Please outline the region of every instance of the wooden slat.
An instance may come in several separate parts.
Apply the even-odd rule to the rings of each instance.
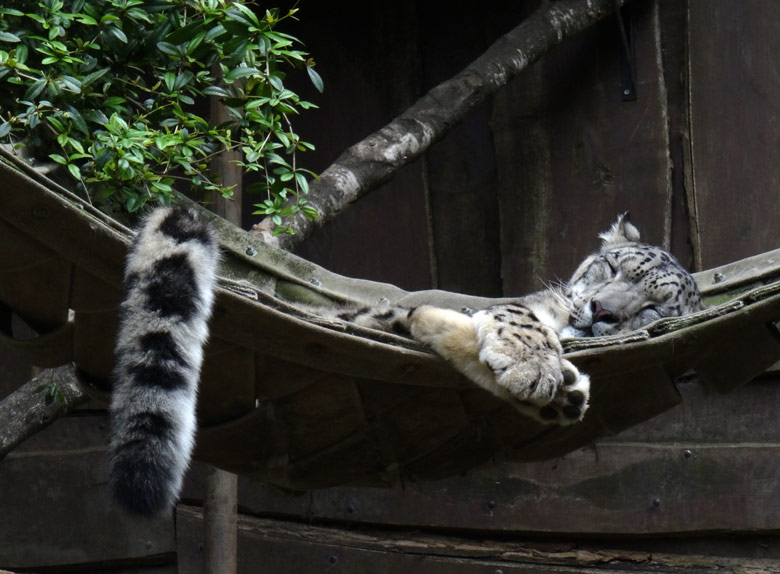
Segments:
[[[66,323],[73,269],[69,261],[63,258],[59,254],[0,219],[0,300],[10,306],[32,326],[43,332],[59,327]],[[31,300],[30,293],[35,293],[35,299]]]
[[[32,569],[65,564],[78,565],[165,556],[174,551],[174,534],[172,521],[168,518],[149,520],[131,517],[119,509],[110,498],[107,487],[107,415],[62,418],[31,438],[4,459],[0,465],[0,506],[4,518],[0,522],[0,564],[7,567]]]
[[[780,77],[775,73],[780,42],[776,24],[780,18],[780,3],[757,0],[747,0],[737,3],[726,0],[714,0],[706,2],[688,2],[690,152],[692,164],[691,210],[698,224],[698,241],[700,248],[699,268],[710,268],[780,246],[776,223],[780,215],[780,206],[776,192],[780,178],[780,164],[776,160],[776,151],[780,146],[780,133],[774,119],[780,116]]]
[[[597,234],[610,226],[617,214],[628,210],[647,242],[667,246],[669,238],[670,172],[663,77],[657,65],[661,61],[657,39],[657,20],[653,2],[629,4],[636,20],[635,34],[637,55],[638,100],[622,103],[620,88],[620,43],[616,21],[610,17],[559,46],[495,96],[493,124],[499,174],[504,291],[506,295],[527,293],[539,289],[542,281],[567,280],[582,258],[599,245]]]
[[[426,154],[424,165],[431,223],[432,248],[435,265],[435,287],[456,292],[494,297],[501,296],[500,226],[497,199],[498,174],[491,130],[492,106],[488,101],[473,110]],[[480,25],[457,25],[458,33],[453,35],[451,26],[445,25],[440,5],[433,3],[416,3],[420,28],[419,43],[423,94],[441,82],[454,76],[474,60],[495,38],[488,39]],[[471,22],[474,7],[466,3],[451,3],[447,8],[446,22]],[[513,20],[512,15],[504,18],[505,25],[522,20],[519,16]],[[511,10],[506,6],[495,6],[496,11],[503,14]]]
[[[780,528],[780,507],[772,493],[780,486],[778,430],[776,406],[780,400],[780,386],[775,378],[749,384],[725,396],[697,383],[680,384],[684,400],[680,406],[624,433],[558,458],[546,462],[520,463],[503,456],[500,463],[484,465],[465,475],[444,480],[411,482],[397,488],[336,488],[316,490],[305,496],[281,493],[247,477],[241,480],[241,504],[253,512],[369,524],[379,523],[408,528],[464,528],[486,532],[514,532],[598,534],[653,534],[718,532],[772,532]]]
[[[313,3],[306,8],[306,17],[296,24],[296,36],[306,39],[306,50],[315,56],[320,74],[325,78],[326,88],[323,94],[316,94],[304,74],[298,77],[302,80],[298,93],[316,103],[320,109],[302,114],[294,119],[295,131],[316,144],[317,150],[299,155],[297,161],[316,172],[324,170],[346,149],[405,110],[419,95],[416,11],[411,1],[372,4],[370,9],[360,9],[362,34],[355,34],[354,24],[339,11],[324,3]],[[406,289],[423,289],[432,286],[428,248],[428,230],[423,189],[423,171],[421,161],[400,170],[381,188],[372,192],[370,200],[357,201],[326,227],[312,235],[297,252],[305,258],[343,275],[388,282]],[[403,22],[404,26],[388,26],[388,22]],[[307,134],[317,134],[317,140],[309,139]]]
[[[576,451],[556,460],[533,464],[489,466],[471,472],[468,476],[407,485],[404,489],[342,489],[314,491],[307,512],[310,517],[319,519],[383,524],[415,528],[462,528],[490,532],[533,532],[539,534],[657,534],[723,531],[772,531],[780,528],[780,510],[773,495],[780,486],[780,476],[776,462],[780,452],[780,445],[712,444],[681,441],[673,444],[606,443]],[[262,496],[242,497],[242,504],[254,512],[262,511]]]
[[[677,554],[614,548],[608,544],[598,547],[580,542],[547,544],[525,540],[500,541],[404,532],[375,530],[345,530],[292,522],[241,516],[239,520],[239,573],[254,573],[260,569],[277,574],[308,572],[369,572],[373,574],[394,574],[400,572],[413,572],[417,574],[469,574],[475,572],[525,574],[558,574],[608,572],[616,574],[647,572],[718,574],[735,574],[745,572],[756,574],[777,573],[776,562],[770,558],[729,557],[688,553]],[[198,508],[180,506],[177,515],[177,529],[183,540],[191,539],[201,528],[202,516]],[[180,571],[197,572],[201,570],[201,557],[194,545],[183,543],[179,546]]]

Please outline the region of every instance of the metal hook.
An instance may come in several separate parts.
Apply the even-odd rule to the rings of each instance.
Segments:
[[[637,99],[635,79],[636,75],[636,63],[635,44],[634,21],[630,6],[624,6],[621,8],[619,0],[614,0],[616,18],[619,30],[622,50],[621,51],[620,65],[621,69],[621,97],[622,101],[633,101]]]

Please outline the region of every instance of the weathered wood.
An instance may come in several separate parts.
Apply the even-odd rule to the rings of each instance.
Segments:
[[[67,321],[68,285],[71,280],[72,266],[68,260],[58,256],[57,252],[32,239],[24,233],[0,220],[0,298],[39,331],[48,331],[58,327]],[[37,294],[34,305],[29,296],[30,292]]]
[[[335,488],[304,493],[283,493],[244,476],[240,483],[241,505],[253,512],[270,515],[365,523],[385,523],[407,528],[465,528],[486,531],[519,531],[538,532],[543,525],[550,534],[574,531],[581,534],[649,534],[730,530],[738,532],[772,532],[780,526],[780,508],[771,493],[780,480],[776,465],[778,426],[776,412],[780,391],[776,378],[768,378],[739,388],[726,396],[697,383],[681,384],[682,405],[648,422],[586,448],[548,462],[514,463],[510,456],[478,468],[463,477],[437,481],[412,482],[393,489]],[[661,501],[657,511],[652,510],[655,497]]]
[[[203,500],[203,574],[236,574],[236,515],[238,507],[238,479],[235,474],[212,466],[206,476],[206,493]],[[244,194],[243,180],[244,172],[238,162],[244,157],[239,149],[223,151],[212,160],[211,165],[215,170],[223,186],[232,188],[233,194],[230,198],[218,197],[212,206],[213,210],[224,219],[241,228],[242,212],[242,198]],[[211,96],[211,121],[215,124],[221,124],[232,119],[227,107],[217,96]],[[216,63],[213,67],[218,77],[221,77],[221,69]]]
[[[306,507],[306,516],[317,519],[431,529],[454,528],[504,533],[637,535],[731,531],[773,531],[780,528],[780,510],[773,494],[780,485],[776,462],[780,449],[776,444],[713,444],[681,441],[674,444],[628,443],[601,443],[549,462],[488,466],[470,472],[468,476],[411,484],[396,489],[346,488],[313,491]],[[254,512],[263,512],[265,496],[279,499],[279,493],[263,492],[257,485],[241,491],[242,505]],[[289,503],[294,515],[302,502],[292,496]],[[280,504],[277,499],[273,505],[278,513]]]
[[[203,574],[235,574],[237,544],[236,529],[237,507],[237,476],[219,468],[211,468],[207,474],[206,483],[207,488],[203,504],[204,521],[203,536],[204,558]],[[239,227],[242,222],[243,168],[237,163],[243,158],[240,150],[224,150],[211,161],[223,186],[232,188],[232,195],[230,199],[218,197],[213,205],[214,211],[227,221]],[[227,107],[217,96],[211,96],[211,121],[215,124],[221,124],[232,119]],[[221,77],[221,68],[216,63],[213,67],[218,77]]]
[[[356,34],[354,22],[326,3],[310,3],[296,28],[317,61],[317,68],[326,80],[323,94],[316,93],[307,77],[296,91],[320,107],[293,119],[296,130],[316,145],[316,150],[299,155],[298,163],[318,173],[326,169],[346,149],[409,107],[420,94],[419,55],[413,48],[419,40],[415,3],[409,0],[395,2],[375,3],[361,8],[361,28],[367,34]],[[388,282],[406,289],[426,289],[432,286],[431,259],[427,248],[429,228],[426,216],[424,191],[425,166],[421,161],[402,167],[392,180],[373,192],[370,201],[355,201],[335,219],[315,232],[295,250],[297,254],[342,275]],[[404,26],[387,26],[388,22],[404,22]]]
[[[688,83],[691,175],[689,184],[691,213],[698,225],[696,236],[697,268],[708,268],[778,247],[776,224],[780,215],[780,204],[774,191],[780,178],[780,165],[776,160],[776,151],[780,145],[780,132],[772,118],[780,117],[780,77],[774,73],[780,42],[776,24],[780,18],[780,3],[751,0],[736,3],[725,0],[688,3]]]
[[[638,80],[636,101],[621,102],[620,81],[620,35],[615,19],[610,17],[577,35],[540,60],[495,96],[493,126],[498,170],[504,295],[526,294],[542,288],[545,281],[567,280],[584,256],[599,246],[598,233],[608,228],[618,213],[628,211],[648,243],[669,246],[671,191],[664,78],[660,66],[657,2],[642,2],[625,5],[634,20]]]
[[[620,573],[659,571],[670,573],[685,572],[732,574],[745,573],[766,574],[780,572],[775,559],[725,557],[612,548],[608,543],[600,547],[581,543],[563,542],[548,544],[524,540],[501,541],[439,536],[418,532],[413,533],[377,530],[347,530],[242,516],[239,522],[241,553],[238,572],[268,571],[280,574],[304,572],[367,572],[382,574],[412,571],[416,574],[463,573],[480,572],[530,574],[565,574],[574,570],[586,572],[606,571]],[[197,528],[201,518],[197,508],[179,507],[178,528],[184,535]],[[189,572],[198,571],[199,556],[183,544],[179,549],[180,567]]]
[[[419,157],[472,109],[498,90],[562,40],[579,32],[607,16],[617,6],[625,1],[603,0],[563,0],[554,3],[545,3],[532,15],[496,42],[478,58],[456,76],[436,86],[398,117],[378,131],[348,149],[311,184],[310,204],[321,214],[315,221],[309,221],[302,212],[291,218],[290,226],[296,230],[296,234],[277,237],[279,246],[293,248],[315,228],[328,222],[346,206],[391,177],[396,169]]]
[[[207,475],[207,489],[203,507],[203,526],[202,530],[204,565],[202,572],[206,574],[235,574],[237,566],[237,534],[236,530],[237,512],[237,478],[235,474],[211,467]]]
[[[492,297],[501,296],[500,225],[497,198],[498,175],[491,124],[501,119],[492,117],[493,104],[489,100],[476,107],[439,142],[428,150],[423,163],[430,221],[431,247],[435,288]],[[439,4],[422,2],[416,4],[419,28],[417,45],[420,55],[420,73],[424,92],[455,75],[501,34],[489,37],[483,26],[474,25],[474,7],[466,3],[451,3],[444,18]],[[520,22],[532,11],[528,3],[521,3],[525,9],[521,13],[504,5],[492,7],[491,12],[500,13],[505,28],[512,22]],[[453,28],[459,29],[457,34],[452,33]]]
[[[114,505],[106,486],[108,473],[106,447],[108,440],[108,422],[106,414],[85,414],[82,416],[61,418],[48,428],[32,437],[5,458],[0,465],[0,507],[4,518],[0,523],[0,564],[11,569],[24,568],[34,571],[48,567],[70,564],[76,569],[89,564],[113,563],[119,565],[138,559],[145,563],[171,564],[175,548],[173,524],[170,517],[151,520],[131,517]]]

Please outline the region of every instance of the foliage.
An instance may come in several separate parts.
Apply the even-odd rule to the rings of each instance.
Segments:
[[[50,381],[36,387],[34,393],[39,393],[44,392],[44,401],[46,405],[51,405],[55,400],[61,404],[65,404],[65,395],[59,383],[55,380]]]
[[[305,67],[316,88],[322,91],[322,81],[295,38],[276,30],[278,23],[295,15],[296,7],[281,17],[277,10],[267,10],[261,18],[244,2],[220,0],[71,0],[11,1],[0,6],[0,138],[27,146],[33,157],[48,157],[61,165],[98,200],[134,211],[150,200],[168,204],[176,180],[188,182],[193,191],[231,193],[210,176],[208,161],[225,149],[240,149],[243,169],[261,174],[259,186],[268,196],[258,207],[279,225],[282,217],[303,210],[309,217],[317,214],[306,202],[308,171],[296,166],[296,152],[314,148],[293,132],[289,117],[313,106],[285,87],[286,69]],[[208,109],[208,95],[220,99],[228,109],[230,121],[214,127],[201,114]]]

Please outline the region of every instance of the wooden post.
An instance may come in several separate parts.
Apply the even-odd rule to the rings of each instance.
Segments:
[[[203,518],[204,554],[204,574],[236,574],[237,565],[237,475],[215,468],[210,468],[207,476]],[[224,186],[233,186],[233,196],[229,199],[217,197],[211,209],[227,220],[239,226],[241,225],[241,203],[243,170],[234,162],[242,157],[239,150],[227,150],[216,158],[212,166]],[[229,119],[226,109],[218,97],[211,97],[211,124],[217,125]],[[215,65],[215,75],[219,73],[219,67]]]
[[[206,483],[206,494],[204,502],[203,521],[204,574],[235,574],[237,570],[237,475],[213,467],[209,467]]]

